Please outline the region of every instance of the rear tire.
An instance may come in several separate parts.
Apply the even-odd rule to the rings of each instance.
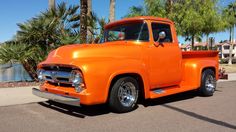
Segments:
[[[199,90],[200,95],[205,96],[212,96],[215,91],[216,87],[216,82],[215,73],[210,69],[206,69],[208,70],[204,70],[202,74],[201,82],[201,86]]]
[[[109,102],[108,102],[110,107],[114,112],[121,113],[127,112],[131,111],[136,108],[137,104],[137,102],[139,90],[138,81],[131,77],[123,77],[121,78],[120,78],[112,85],[109,98]]]

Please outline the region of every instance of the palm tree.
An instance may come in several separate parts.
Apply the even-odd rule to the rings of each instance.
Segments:
[[[88,1],[87,4],[88,10],[87,8],[88,12],[87,10],[87,15],[90,16],[92,12],[92,0],[86,0]]]
[[[172,13],[173,0],[167,0],[166,5],[167,17],[169,13]]]
[[[229,30],[230,34],[229,38],[230,44],[229,55],[229,59],[228,64],[231,65],[232,65],[232,53],[233,49],[234,37],[234,29],[236,22],[236,0],[234,3],[230,3],[226,9],[224,10],[225,16],[228,23],[228,26],[227,26]]]
[[[19,28],[19,31],[17,31],[17,40],[18,40],[24,43],[31,44],[37,44],[41,46],[42,48],[46,49],[51,44],[53,45],[58,44],[59,47],[61,44],[61,40],[60,38],[70,37],[75,36],[75,38],[78,34],[79,21],[80,15],[77,11],[79,7],[80,6],[71,6],[67,7],[65,3],[62,3],[57,6],[57,9],[49,10],[46,11],[41,13],[40,15],[29,20],[27,22],[18,24]]]
[[[80,8],[81,6],[80,15],[80,39],[81,43],[85,43],[87,40],[87,20],[88,4],[88,0],[80,0]]]
[[[125,15],[124,18],[132,17],[139,16],[144,16],[148,15],[146,8],[141,6],[133,6],[131,7],[130,8],[128,14]]]
[[[49,0],[49,10],[54,9],[55,9],[55,0]]]
[[[9,63],[20,62],[33,80],[38,81],[36,71],[36,64],[40,62],[35,62],[35,58],[33,57],[40,57],[37,55],[41,54],[38,52],[38,48],[37,46],[33,46],[26,44],[17,44],[13,42],[6,44],[2,44],[0,48],[0,63],[2,64]]]
[[[115,21],[115,0],[110,0],[110,7],[109,18],[110,23],[111,22]]]
[[[89,23],[93,22],[92,21],[91,17],[92,19],[92,0],[88,0],[88,10],[87,14],[88,20],[88,25],[87,29],[88,41],[90,44],[93,40],[93,36],[92,31],[91,33],[92,28]]]
[[[13,45],[8,45],[3,48],[0,48],[0,58],[5,58],[0,61],[5,62],[14,60],[20,62],[28,72],[32,78],[37,81],[36,74],[36,65],[40,62],[45,59],[49,51],[58,47],[65,44],[69,44],[73,43],[77,41],[79,37],[79,20],[81,14],[77,13],[79,6],[71,6],[67,7],[65,3],[60,3],[55,10],[53,9],[48,10],[33,18],[24,23],[18,24],[19,28],[16,37],[17,43]]]
[[[98,36],[100,38],[104,35],[105,25],[109,23],[108,22],[105,18],[98,18],[98,22],[100,29],[99,27],[100,32]]]

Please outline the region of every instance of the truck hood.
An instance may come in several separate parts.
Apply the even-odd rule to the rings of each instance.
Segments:
[[[141,51],[141,46],[136,42],[116,42],[114,45],[114,42],[107,42],[109,43],[99,44],[78,44],[63,46],[58,48],[50,53],[45,61],[40,64],[68,64],[75,65],[75,63],[86,61],[104,61],[108,59],[138,59],[142,56],[140,55]]]

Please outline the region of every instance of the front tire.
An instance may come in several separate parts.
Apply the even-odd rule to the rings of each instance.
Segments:
[[[215,91],[216,87],[216,81],[215,74],[212,70],[208,69],[204,71],[203,70],[201,82],[201,86],[199,90],[200,94],[200,95],[205,96],[212,96]]]
[[[131,111],[136,108],[137,104],[138,95],[139,91],[139,88],[137,80],[131,77],[123,77],[121,78],[120,78],[112,85],[109,98],[109,105],[111,109],[115,112],[120,113],[128,112]]]

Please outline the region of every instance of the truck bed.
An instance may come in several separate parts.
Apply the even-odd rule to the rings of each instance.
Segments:
[[[215,75],[217,81],[218,79],[219,60],[218,51],[185,51],[183,52],[182,53],[182,57],[183,75],[183,80],[182,85],[189,85],[199,87],[201,78],[200,79],[202,71],[206,68],[212,68],[213,71],[214,69]]]
[[[183,59],[191,58],[195,58],[208,57],[218,57],[218,51],[183,51],[182,54]]]
[[[218,79],[218,51],[183,51],[182,54],[182,75],[183,77],[181,82],[180,85],[170,86],[171,87],[166,87],[159,89],[152,90],[150,93],[150,98],[156,98],[174,94],[191,90],[198,89],[200,86],[201,78],[201,74],[204,68],[209,68],[209,67],[213,68],[216,67],[215,73],[216,75],[216,79]]]

